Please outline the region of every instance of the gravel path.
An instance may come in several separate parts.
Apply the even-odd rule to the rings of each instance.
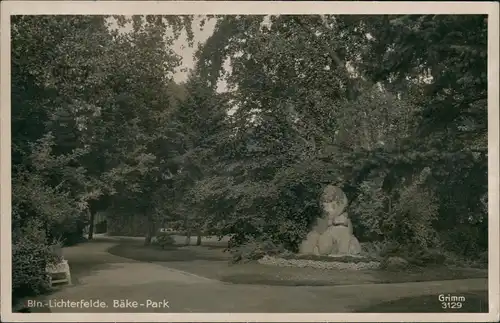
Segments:
[[[153,263],[139,262],[108,254],[106,250],[115,244],[117,239],[108,239],[104,241],[87,243],[64,249],[64,253],[70,264],[75,281],[75,285],[65,287],[44,298],[46,303],[50,300],[60,300],[81,301],[99,300],[107,304],[106,308],[53,308],[35,309],[33,311],[58,313],[63,312],[276,312],[324,312],[350,312],[356,309],[376,303],[406,297],[414,297],[424,295],[434,295],[442,294],[487,290],[487,279],[469,279],[465,280],[394,284],[373,284],[341,286],[298,287],[250,285],[233,285],[168,268],[168,263]],[[125,302],[137,302],[136,308],[131,307],[125,308],[117,306]],[[154,303],[160,307],[153,307]]]

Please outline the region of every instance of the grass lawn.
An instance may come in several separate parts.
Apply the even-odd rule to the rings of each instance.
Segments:
[[[388,302],[381,303],[368,307],[356,310],[354,312],[365,313],[375,312],[382,313],[408,313],[412,312],[425,313],[488,313],[488,291],[472,293],[461,293],[460,296],[464,296],[466,300],[462,303],[462,307],[459,309],[443,309],[436,295],[421,296],[419,297],[404,298]]]
[[[201,276],[225,282],[239,284],[256,284],[294,286],[314,286],[345,285],[371,283],[391,283],[412,282],[487,277],[487,270],[471,269],[454,269],[441,266],[414,269],[402,272],[398,272],[378,270],[324,270],[312,268],[280,267],[260,264],[255,262],[233,264],[229,262],[232,256],[221,247],[199,246],[176,246],[168,247],[164,250],[155,246],[144,246],[140,243],[124,243],[112,247],[107,251],[113,255],[146,262],[157,262],[168,267],[192,273]]]

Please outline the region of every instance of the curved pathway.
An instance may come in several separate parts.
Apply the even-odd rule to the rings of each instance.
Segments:
[[[101,300],[107,304],[108,308],[50,308],[50,312],[217,312],[350,312],[355,309],[377,303],[405,297],[414,297],[424,295],[434,295],[445,294],[487,290],[487,279],[470,279],[458,281],[447,281],[391,284],[367,284],[361,285],[306,287],[272,286],[229,284],[169,268],[167,264],[140,262],[109,254],[106,250],[118,242],[109,240],[102,242],[91,242],[64,249],[64,253],[70,264],[75,281],[73,286],[65,287],[45,297],[46,301],[51,299],[76,301],[85,300]],[[129,308],[115,307],[128,302]],[[138,303],[137,308],[129,307],[134,301]]]

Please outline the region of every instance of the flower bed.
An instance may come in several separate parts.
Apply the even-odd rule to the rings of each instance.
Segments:
[[[360,257],[350,257],[357,260],[356,261],[350,262],[344,261],[347,259],[339,257],[340,261],[336,259],[338,257],[328,257],[328,261],[320,260],[313,260],[313,256],[309,256],[307,260],[305,257],[294,259],[290,256],[286,259],[282,257],[277,257],[265,256],[257,261],[261,264],[285,267],[297,267],[301,268],[308,267],[327,270],[334,269],[353,270],[374,269],[378,269],[380,265],[380,262]]]
[[[325,262],[335,262],[354,263],[358,263],[362,262],[364,263],[372,261],[376,262],[380,262],[381,258],[365,255],[353,256],[355,255],[346,255],[328,256],[308,255],[304,255],[289,253],[279,255],[279,258],[290,260],[294,259],[297,260],[309,260]]]

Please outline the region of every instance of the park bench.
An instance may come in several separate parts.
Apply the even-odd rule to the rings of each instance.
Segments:
[[[59,264],[51,265],[47,266],[47,272],[49,276],[49,281],[50,287],[54,287],[54,284],[65,283],[69,285],[72,285],[71,279],[70,268],[67,260],[63,259],[62,260]],[[62,274],[62,278],[58,277],[57,276],[61,276]],[[53,277],[55,276],[58,278]]]

